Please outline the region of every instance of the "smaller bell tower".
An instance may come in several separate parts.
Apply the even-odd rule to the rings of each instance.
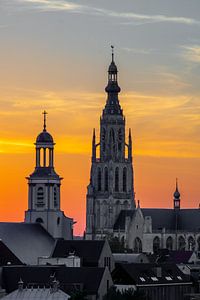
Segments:
[[[176,189],[174,193],[174,209],[176,210],[180,210],[180,193],[178,187],[178,180],[176,177]]]
[[[47,113],[45,110],[43,113],[44,117],[44,121],[43,130],[37,137],[35,145],[36,147],[36,164],[34,172],[27,178],[28,182],[28,209],[25,213],[25,223],[39,223],[55,238],[72,239],[72,233],[73,219],[69,218],[65,216],[63,211],[60,210],[60,190],[61,182],[62,178],[55,172],[54,165],[54,146],[55,144],[53,138],[50,133],[47,132],[46,127],[46,119]]]

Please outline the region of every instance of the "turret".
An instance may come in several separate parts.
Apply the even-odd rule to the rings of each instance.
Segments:
[[[93,133],[92,146],[92,162],[95,162],[96,160],[96,140],[95,129],[93,129]]]
[[[132,139],[131,134],[131,130],[129,127],[129,136],[128,141],[129,139],[128,148],[128,159],[131,163],[132,161]]]
[[[178,189],[178,179],[176,179],[176,189],[174,193],[174,209],[179,210],[180,208],[180,193]]]

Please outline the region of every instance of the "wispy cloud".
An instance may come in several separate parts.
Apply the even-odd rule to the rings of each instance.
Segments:
[[[144,14],[140,14],[132,12],[119,12],[100,8],[69,2],[70,1],[58,0],[15,0],[19,3],[26,3],[32,5],[31,7],[43,11],[68,11],[76,13],[80,13],[96,15],[117,18],[127,21],[122,24],[133,24],[138,25],[143,24],[163,22],[175,23],[189,25],[200,25],[200,20],[198,20],[191,18],[179,16],[170,16],[158,14],[152,15]]]
[[[123,47],[122,50],[128,52],[132,53],[133,54],[138,54],[145,55],[150,54],[156,50],[152,49],[143,49],[135,48]]]
[[[191,45],[189,46],[183,46],[181,47],[183,51],[182,53],[182,57],[187,60],[192,62],[199,63],[200,63],[200,45]]]
[[[46,10],[50,11],[69,10],[75,11],[80,9],[84,7],[81,5],[75,4],[71,2],[59,0],[58,1],[52,0],[17,0],[17,2],[33,4],[31,5],[35,6],[33,7],[44,11]]]

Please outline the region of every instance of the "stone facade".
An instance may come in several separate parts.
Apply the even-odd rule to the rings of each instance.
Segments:
[[[141,209],[139,204],[135,209],[134,184],[134,178],[132,160],[132,141],[130,129],[129,128],[128,143],[126,139],[125,118],[118,99],[120,88],[118,85],[117,76],[118,71],[114,61],[114,56],[112,52],[112,61],[108,70],[108,83],[105,89],[108,95],[105,107],[100,120],[100,141],[96,141],[95,129],[93,133],[91,174],[87,192],[86,232],[85,239],[104,239],[105,237],[118,239],[120,243],[136,252],[151,252],[156,251],[161,248],[166,248],[175,250],[182,249],[200,251],[200,209],[181,209],[180,200],[180,195],[177,181],[173,201],[173,209],[151,209],[149,208]],[[97,155],[97,149],[99,154],[99,158]]]
[[[131,133],[129,129],[128,143],[126,142],[125,125],[125,118],[118,99],[118,94],[120,90],[117,79],[117,68],[114,62],[114,58],[112,54],[112,61],[108,70],[108,83],[105,90],[108,94],[107,101],[100,120],[100,141],[96,142],[95,129],[93,133],[92,150],[92,160],[90,180],[87,193],[87,208],[86,231],[86,239],[100,239],[112,233],[115,222],[121,210],[125,209],[128,210],[135,208],[134,195],[132,157],[132,144]],[[97,149],[99,149],[100,156],[97,158]]]

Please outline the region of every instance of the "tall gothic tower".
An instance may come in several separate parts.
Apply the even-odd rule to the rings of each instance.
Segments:
[[[44,112],[44,125],[43,130],[37,137],[35,145],[36,147],[36,164],[34,172],[28,177],[28,186],[29,190],[28,195],[28,209],[25,213],[25,223],[39,223],[55,238],[72,239],[72,233],[73,219],[69,218],[65,216],[63,211],[60,210],[60,187],[62,178],[55,172],[54,165],[54,144],[53,137],[47,132],[46,127],[46,112]]]
[[[96,142],[95,129],[93,133],[92,150],[92,161],[90,179],[90,184],[88,185],[87,198],[86,234],[86,239],[96,239],[104,237],[106,235],[112,234],[114,224],[121,210],[129,210],[135,208],[132,159],[132,143],[131,132],[129,128],[128,143],[126,143],[125,128],[125,118],[118,99],[118,95],[121,89],[118,84],[117,75],[118,71],[114,59],[113,46],[112,48],[112,60],[108,70],[108,83],[105,89],[107,96],[107,100],[100,119],[100,142]],[[99,157],[97,157],[97,148],[99,148]]]

